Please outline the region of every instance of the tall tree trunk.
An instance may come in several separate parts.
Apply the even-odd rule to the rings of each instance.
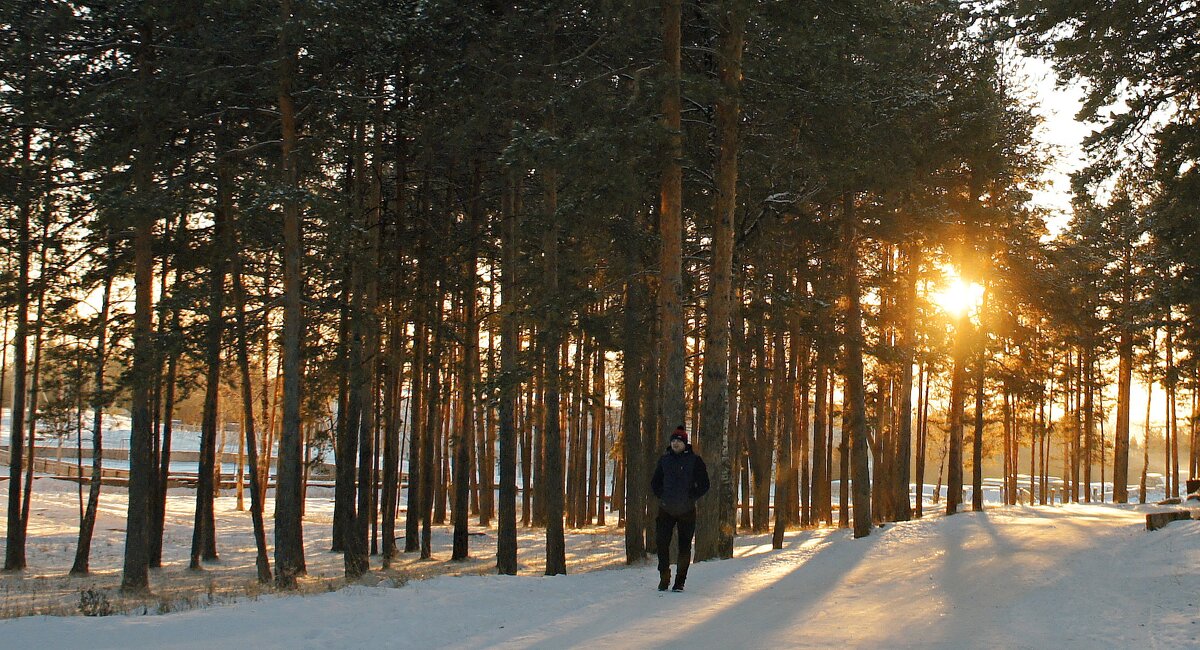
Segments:
[[[41,381],[45,323],[45,308],[48,280],[54,272],[48,265],[50,234],[49,228],[51,217],[50,207],[46,207],[43,212],[38,259],[39,278],[34,285],[37,303],[33,324],[33,348],[34,352],[32,369],[29,383],[27,435],[28,445],[26,452],[28,456],[28,467],[24,477],[22,512],[22,522],[27,528],[30,518],[38,422],[40,413],[39,400],[42,392]],[[45,164],[48,170],[53,164],[51,154]],[[49,206],[50,202],[48,197],[44,205]],[[48,176],[46,182],[51,182]]]
[[[253,408],[252,382],[250,374],[249,337],[245,311],[246,299],[242,276],[243,261],[240,253],[235,255],[232,273],[232,285],[234,302],[237,349],[237,360],[240,376],[242,409],[245,426],[245,441],[250,469],[257,468],[259,464],[258,449]],[[256,550],[256,567],[259,583],[269,584],[273,578],[268,553],[263,513],[266,495],[262,475],[257,471],[250,471],[251,511]],[[232,250],[241,250],[235,243]]]
[[[739,502],[739,492],[742,505],[740,517],[736,524],[747,530],[750,526],[749,498],[747,463],[745,452],[745,441],[749,418],[749,387],[753,385],[750,379],[751,372],[746,344],[743,291],[735,278],[731,303],[730,336],[730,382],[729,386],[730,404],[730,448],[732,488],[732,499],[736,509]]]
[[[594,369],[594,382],[592,398],[594,402],[593,413],[594,469],[596,492],[592,497],[591,503],[596,515],[596,525],[606,526],[606,502],[607,454],[608,450],[607,437],[607,414],[609,406],[608,401],[606,349],[598,346]]]
[[[413,359],[411,371],[410,425],[408,455],[407,492],[404,553],[420,551],[420,518],[421,508],[422,461],[424,430],[425,421],[423,399],[426,394],[426,354],[428,343],[428,337],[423,322],[424,303],[419,296],[415,302],[414,321]]]
[[[746,17],[745,0],[722,0],[716,20],[718,35],[718,78],[722,87],[716,103],[717,156],[713,213],[712,245],[713,255],[706,315],[699,431],[703,432],[704,450],[716,472],[715,490],[702,506],[697,531],[695,559],[701,561],[715,557],[725,559],[732,558],[735,521],[736,496],[731,454],[729,367],[731,337],[733,256],[734,252],[738,170],[741,69]]]
[[[812,345],[811,338],[802,334],[802,322],[799,312],[793,319],[792,338],[801,342],[801,352],[798,383],[795,387],[796,413],[795,443],[798,449],[798,465],[800,469],[797,482],[791,487],[799,496],[799,503],[795,504],[797,508],[793,515],[802,527],[813,526],[811,491],[811,459],[810,418],[812,387]]]
[[[156,220],[148,211],[152,208],[143,200],[133,233],[134,274],[133,363],[132,367],[130,411],[131,419],[129,495],[122,583],[122,592],[145,592],[148,588],[148,572],[150,561],[149,535],[151,514],[150,506],[154,485],[151,391],[155,370],[155,343],[153,339],[153,291],[154,231]],[[138,138],[139,151],[135,155],[133,174],[134,192],[141,197],[149,197],[152,189],[153,142],[152,125],[145,119],[140,126]],[[137,74],[141,83],[148,85],[153,76],[150,27],[142,29],[144,48],[137,55]]]
[[[565,542],[563,530],[564,498],[563,456],[560,425],[560,393],[561,315],[548,312],[546,329],[543,333],[545,412],[543,437],[545,460],[544,492],[546,504],[546,575],[566,574]],[[546,171],[546,210],[549,220],[543,239],[545,293],[555,302],[559,299],[559,287],[557,191],[557,175],[552,167]]]
[[[972,510],[976,512],[983,512],[983,491],[982,474],[984,458],[983,453],[984,411],[986,368],[987,359],[985,339],[981,330],[976,330],[973,336],[976,340],[979,347],[975,373],[975,400],[974,423],[972,446],[973,465],[972,470]]]
[[[845,290],[847,305],[846,318],[845,403],[847,411],[846,421],[849,426],[851,453],[851,472],[853,479],[853,502],[854,536],[859,538],[870,534],[872,523],[870,496],[871,490],[868,460],[868,434],[866,428],[865,392],[863,382],[863,341],[860,287],[859,278],[858,227],[853,195],[848,193],[843,196],[843,211],[842,236]]]
[[[1176,371],[1174,359],[1174,338],[1173,327],[1170,315],[1168,315],[1165,331],[1164,349],[1165,353],[1165,363],[1163,384],[1166,394],[1166,407],[1165,422],[1166,440],[1165,459],[1167,482],[1167,498],[1179,498],[1179,465],[1178,434],[1176,404]]]
[[[431,530],[434,506],[434,499],[436,474],[435,469],[435,450],[439,441],[442,424],[442,400],[441,358],[443,335],[440,322],[433,323],[433,337],[427,365],[429,374],[426,415],[420,453],[421,458],[420,477],[421,475],[419,515],[421,519],[420,554],[421,559],[428,559],[432,558],[431,541]],[[431,309],[439,309],[444,297],[440,288],[435,290],[435,298],[429,306]],[[440,320],[440,314],[433,313],[434,318]]]
[[[1191,407],[1189,421],[1189,477],[1197,477],[1200,473],[1200,434],[1200,396],[1200,365],[1193,365],[1192,374]]]
[[[948,465],[946,515],[956,514],[961,502],[963,487],[963,424],[967,359],[966,356],[969,322],[965,313],[957,319],[954,329],[954,348],[950,400]]]
[[[1131,395],[1133,356],[1133,333],[1124,329],[1119,335],[1118,346],[1118,398],[1116,428],[1114,436],[1113,481],[1113,500],[1117,503],[1128,503],[1128,497],[1129,437],[1131,414]]]
[[[380,334],[378,311],[379,295],[379,256],[381,237],[381,197],[379,163],[380,153],[377,146],[372,167],[369,171],[365,159],[365,126],[360,126],[356,160],[356,196],[360,204],[365,250],[359,265],[362,271],[362,308],[356,315],[360,320],[362,342],[357,391],[359,420],[356,428],[350,430],[350,435],[358,435],[357,502],[354,510],[352,544],[348,544],[344,564],[347,578],[352,580],[369,571],[369,540],[375,509],[376,479],[376,405]]]
[[[505,189],[506,200],[503,209],[501,295],[501,369],[499,415],[499,491],[497,545],[497,572],[502,575],[516,575],[518,569],[517,558],[517,523],[516,512],[517,482],[516,478],[518,446],[516,424],[517,398],[520,386],[517,375],[520,350],[520,338],[517,318],[518,300],[517,291],[518,281],[520,216],[516,209],[516,185],[515,174],[510,174]]]
[[[1142,446],[1143,450],[1143,466],[1140,478],[1138,498],[1139,504],[1145,504],[1147,500],[1147,477],[1149,466],[1149,453],[1151,429],[1152,400],[1153,388],[1155,381],[1155,368],[1157,357],[1157,328],[1150,328],[1150,345],[1148,353],[1145,379],[1146,395],[1146,413],[1144,422]]]
[[[301,449],[302,443],[301,420],[302,362],[301,353],[303,332],[302,311],[302,228],[300,206],[295,196],[300,187],[296,155],[297,135],[296,114],[292,93],[292,86],[297,56],[296,51],[289,38],[295,31],[292,16],[292,0],[280,0],[279,70],[278,89],[282,136],[281,154],[283,183],[288,195],[283,199],[284,316],[282,344],[283,383],[282,426],[279,441],[275,517],[276,584],[281,588],[294,590],[298,577],[306,573],[304,554],[301,512]]]
[[[403,376],[406,322],[400,317],[397,291],[393,285],[394,292],[389,319],[387,346],[384,365],[386,376],[383,387],[384,395],[384,406],[383,467],[381,472],[382,496],[380,505],[381,517],[383,566],[389,569],[398,552],[396,533],[396,517],[398,506],[402,445],[401,430],[403,418]],[[399,283],[399,270],[393,269],[392,283]]]
[[[166,508],[174,432],[173,417],[175,406],[179,360],[181,352],[178,346],[173,346],[168,354],[166,375],[162,382],[163,388],[161,443],[156,451],[158,464],[154,485],[155,492],[152,503],[150,539],[150,567],[155,568],[161,567]],[[179,307],[173,307],[170,311],[160,310],[160,317],[170,322],[160,324],[160,331],[167,330],[176,331],[180,330],[179,315]],[[180,278],[180,270],[178,266],[174,270],[174,279],[177,284]],[[165,281],[161,290],[164,295],[166,291]],[[164,263],[163,270],[164,277],[167,270]]]
[[[1128,503],[1129,434],[1132,407],[1131,394],[1133,359],[1133,333],[1129,324],[1123,324],[1119,331],[1117,348],[1118,356],[1118,397],[1116,427],[1114,434],[1113,482],[1113,501],[1117,503]],[[1120,303],[1126,311],[1132,309],[1133,301],[1132,281],[1133,275],[1132,252],[1132,242],[1125,240],[1122,255],[1122,281]]]
[[[1084,441],[1083,420],[1083,406],[1085,378],[1082,354],[1079,350],[1075,350],[1072,372],[1073,384],[1073,413],[1071,451],[1071,497],[1074,504],[1082,501],[1084,489],[1082,482],[1083,450]]]
[[[754,501],[752,528],[756,533],[768,531],[772,460],[774,444],[766,415],[769,378],[767,374],[770,366],[768,346],[763,321],[764,303],[760,303],[752,307],[754,311],[752,318],[752,343],[757,363],[754,374],[754,393],[751,403],[754,410],[752,417],[752,433],[747,438]]]
[[[490,400],[484,400],[480,407],[483,413],[483,426],[477,437],[477,470],[479,486],[479,526],[490,527],[492,520],[496,515],[496,488],[498,423],[496,404]],[[499,329],[497,319],[488,319],[487,331],[488,335],[488,349],[485,363],[488,384],[495,382],[499,371],[497,360],[497,337]],[[493,257],[489,260],[488,275],[488,314],[497,313],[499,280],[497,269],[497,259]]]
[[[662,356],[660,408],[660,425],[665,429],[673,429],[685,421],[685,346],[682,304],[682,240],[683,236],[681,160],[683,156],[681,117],[681,0],[661,0],[664,63],[665,73],[662,103],[663,125],[667,133],[662,172],[659,218],[659,232],[660,238],[658,300]]]
[[[454,487],[452,560],[465,560],[469,557],[468,544],[468,505],[471,464],[470,452],[475,432],[475,375],[479,367],[479,324],[476,317],[476,288],[478,272],[477,251],[479,231],[483,221],[481,163],[475,160],[472,171],[471,196],[468,202],[469,207],[466,257],[464,266],[463,305],[463,352],[459,390],[462,416],[458,428],[454,451]]]
[[[646,473],[638,478],[648,487],[651,474],[662,451],[664,442],[661,422],[660,393],[660,356],[657,314],[652,315],[648,312],[650,326],[643,329],[641,345],[645,355],[642,366],[643,374],[641,382],[642,403],[641,428],[642,468]],[[657,499],[651,498],[648,489],[642,505],[645,509],[645,550],[650,555],[657,553],[657,539],[652,523],[656,520],[659,508]],[[647,300],[647,309],[653,312],[656,299],[652,297]],[[648,295],[653,296],[653,290]]]
[[[81,522],[76,555],[70,573],[74,575],[84,575],[90,572],[90,551],[98,507],[101,486],[103,450],[102,443],[103,411],[108,402],[105,392],[105,365],[107,358],[107,338],[111,292],[115,270],[111,262],[106,269],[101,297],[101,306],[97,318],[97,341],[92,402],[93,413],[92,434],[92,466],[86,510]]]
[[[531,344],[536,359],[535,384],[536,395],[531,395],[531,404],[530,425],[531,429],[530,452],[532,459],[532,479],[533,485],[528,509],[531,513],[531,524],[538,527],[545,527],[545,508],[546,504],[545,491],[545,445],[544,441],[545,385],[545,369],[542,332],[530,333],[534,340]]]
[[[136,228],[134,238],[135,280],[134,359],[132,372],[130,464],[130,479],[126,545],[121,589],[131,592],[143,591],[148,588],[150,499],[153,490],[152,419],[150,408],[150,395],[154,361],[152,326],[153,220],[144,219]]]
[[[623,316],[622,442],[622,461],[625,478],[624,502],[625,536],[625,564],[639,563],[646,558],[645,539],[646,531],[645,496],[650,468],[642,466],[646,455],[642,447],[640,408],[642,401],[642,381],[645,374],[642,344],[644,329],[643,312],[648,301],[644,280],[636,271],[639,265],[639,255],[630,248],[626,248],[627,264]]]
[[[782,549],[787,528],[793,523],[792,514],[794,497],[793,486],[796,472],[793,443],[795,424],[794,389],[799,358],[798,352],[800,341],[796,338],[792,338],[790,348],[784,343],[784,331],[788,324],[786,318],[781,318],[782,322],[778,323],[775,335],[775,380],[780,387],[775,401],[777,412],[776,420],[778,453],[775,495],[775,525],[772,542],[773,548]],[[779,274],[784,281],[782,289],[788,289],[790,284],[785,275]]]
[[[385,248],[395,253],[390,268],[391,304],[386,361],[387,377],[384,388],[386,421],[383,456],[382,488],[383,566],[389,569],[398,552],[396,528],[404,453],[401,431],[404,421],[403,394],[405,356],[408,322],[400,314],[405,276],[402,269],[405,258],[402,217],[405,213],[408,198],[407,181],[408,138],[404,131],[403,118],[398,115],[395,136],[395,171],[392,216],[385,230],[381,222],[381,236],[387,236]],[[397,114],[408,107],[402,76],[396,85]],[[415,363],[412,370],[414,380],[410,385],[410,401],[418,390],[415,378],[417,374]],[[409,422],[415,426],[415,413]]]
[[[828,342],[821,339],[818,343],[817,358],[815,371],[814,408],[812,431],[813,441],[812,500],[814,524],[823,521],[832,525],[832,507],[830,489],[830,470],[827,458],[828,454],[826,447],[826,433],[828,413]]]
[[[1091,345],[1085,344],[1083,348],[1084,383],[1083,387],[1084,443],[1083,480],[1085,488],[1084,493],[1085,502],[1090,503],[1092,499],[1092,466],[1095,454],[1093,447],[1095,432],[1094,389],[1094,366],[1093,349]]]
[[[17,259],[15,331],[12,343],[14,352],[13,359],[14,379],[10,426],[9,465],[9,498],[7,516],[7,534],[4,571],[17,571],[26,568],[26,521],[22,515],[25,422],[27,391],[28,356],[28,317],[30,298],[30,222],[32,213],[31,176],[32,127],[26,126],[23,131],[18,216],[16,221],[17,237],[16,255]]]
[[[201,560],[213,561],[218,559],[215,538],[214,491],[214,474],[216,470],[216,441],[218,425],[224,430],[224,422],[218,423],[218,395],[220,386],[221,352],[227,259],[232,248],[229,224],[233,181],[228,159],[218,162],[217,195],[210,258],[208,321],[205,333],[205,384],[195,514],[189,566],[193,570],[201,568]]]
[[[901,327],[900,356],[901,372],[899,392],[899,419],[892,501],[895,508],[894,516],[897,521],[909,521],[912,517],[912,504],[909,496],[910,474],[910,461],[912,456],[913,418],[912,390],[913,386],[913,369],[917,344],[916,331],[916,321],[918,317],[917,283],[922,264],[921,247],[915,242],[908,242],[903,247],[904,264],[902,322]],[[919,503],[922,494],[918,491],[916,497]]]
[[[917,441],[917,446],[914,471],[915,486],[914,495],[915,504],[913,513],[916,518],[921,518],[923,514],[924,491],[928,436],[928,383],[924,360],[918,368]]]
[[[421,249],[418,241],[417,256],[417,295],[414,300],[413,321],[414,335],[411,377],[411,427],[409,436],[407,505],[405,527],[405,553],[420,551],[420,515],[423,511],[423,501],[422,488],[424,480],[424,439],[429,433],[426,428],[425,399],[427,395],[427,364],[428,336],[425,325],[426,306],[424,297],[419,293],[424,285],[425,268],[420,255]]]
[[[351,304],[358,294],[356,280],[358,272],[349,255],[345,255],[341,263],[336,355],[337,381],[337,412],[334,424],[335,468],[334,502],[331,541],[331,552],[345,552],[348,536],[351,532],[355,498],[355,460],[357,453],[357,436],[355,435],[361,402],[356,395],[360,387],[358,371],[361,367],[360,360],[361,354],[357,334],[358,319]],[[346,178],[352,177],[353,173],[347,164]],[[352,388],[352,377],[356,379]]]

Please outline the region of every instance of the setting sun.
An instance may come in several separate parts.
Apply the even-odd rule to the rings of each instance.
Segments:
[[[977,283],[964,281],[961,277],[952,276],[945,287],[931,296],[933,302],[949,315],[959,317],[969,313],[977,309],[981,303],[985,287]]]

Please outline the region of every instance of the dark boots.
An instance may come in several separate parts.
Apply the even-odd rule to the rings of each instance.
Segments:
[[[660,570],[660,580],[658,586],[658,591],[667,591],[670,582],[671,576],[670,569]]]
[[[682,592],[684,588],[688,571],[688,565],[683,565],[678,568],[677,575],[671,591]]]

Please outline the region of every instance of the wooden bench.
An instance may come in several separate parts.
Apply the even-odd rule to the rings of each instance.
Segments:
[[[1151,531],[1161,529],[1171,522],[1182,520],[1189,520],[1193,519],[1191,511],[1187,510],[1173,510],[1164,512],[1148,513],[1146,516],[1146,530]]]

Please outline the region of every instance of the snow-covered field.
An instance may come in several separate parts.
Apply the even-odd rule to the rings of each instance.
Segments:
[[[233,490],[225,490],[215,503],[219,562],[206,564],[203,571],[188,570],[195,506],[195,490],[180,488],[169,491],[163,551],[163,568],[150,571],[150,584],[154,597],[146,604],[121,602],[118,593],[124,548],[127,495],[123,487],[103,487],[91,555],[91,576],[68,577],[77,545],[80,506],[79,485],[39,476],[34,484],[27,544],[28,569],[18,574],[0,573],[0,618],[42,613],[65,614],[78,613],[81,590],[103,592],[118,609],[173,611],[233,598],[258,595],[264,590],[256,584],[254,564],[255,553],[250,512],[237,510]],[[383,579],[396,584],[442,574],[461,575],[493,572],[495,564],[495,528],[471,527],[470,560],[450,563],[451,528],[434,525],[432,539],[433,561],[421,561],[416,553],[402,554],[389,570],[376,572]],[[302,591],[326,592],[343,586],[343,554],[330,552],[333,511],[332,488],[309,488],[304,521],[308,577],[302,581]],[[581,571],[623,564],[623,531],[610,526],[580,529],[568,535],[568,561]],[[521,531],[519,560],[524,574],[537,575],[544,568],[544,544],[539,530]],[[273,541],[273,491],[267,501],[267,544]],[[6,520],[0,515],[0,550],[5,548]],[[8,503],[7,481],[0,481],[0,504]],[[372,568],[380,569],[380,558],[372,557]],[[246,509],[250,505],[249,490],[243,495]],[[403,515],[398,524],[398,533],[403,534]]]
[[[522,576],[493,576],[494,530],[473,529],[471,562],[450,564],[448,530],[436,530],[434,562],[403,558],[397,569],[376,572],[379,584],[328,591],[340,584],[341,556],[327,552],[330,509],[326,495],[310,495],[306,534],[310,575],[304,595],[280,596],[251,588],[253,551],[247,514],[234,511],[232,496],[219,500],[221,563],[200,573],[186,571],[192,499],[185,491],[172,498],[164,569],[152,572],[152,587],[160,599],[137,611],[184,610],[163,615],[91,617],[28,616],[0,622],[0,646],[15,647],[139,648],[144,647],[364,648],[369,647],[755,647],[1200,647],[1200,521],[1177,522],[1160,531],[1145,532],[1144,513],[1163,507],[1095,505],[1000,508],[886,526],[857,541],[844,530],[827,529],[790,532],[783,550],[771,550],[768,536],[740,536],[735,559],[694,565],[686,593],[658,593],[653,565],[623,567],[622,534],[612,527],[568,535],[570,576],[541,577],[543,544],[537,531],[522,532]],[[89,585],[104,593],[119,581],[124,498],[109,491],[97,532],[94,578],[64,578],[73,554],[77,509],[74,487],[39,478],[29,548],[30,569],[22,576],[0,577],[6,609],[10,611],[32,590],[57,592],[59,611],[71,611]]]

